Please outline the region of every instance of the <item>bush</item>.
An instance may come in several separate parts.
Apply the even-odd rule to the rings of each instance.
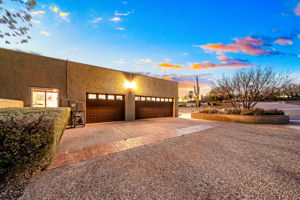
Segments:
[[[187,103],[185,102],[181,102],[183,103],[179,104],[179,107],[187,107]]]
[[[242,110],[234,109],[228,109],[224,110],[216,109],[208,109],[200,110],[199,113],[217,114],[224,114],[241,115],[284,115],[286,114],[282,111],[277,109],[263,110],[265,109],[256,108],[254,109],[246,109]]]
[[[241,114],[241,111],[237,109],[230,109],[226,110],[227,115],[228,114],[232,114],[239,115]]]
[[[285,113],[283,111],[275,109],[266,110],[258,108],[254,108],[256,109],[244,110],[242,110],[241,114],[244,115],[284,115]]]
[[[56,145],[58,144],[61,138],[68,120],[70,111],[69,108],[7,108],[3,109],[0,109],[0,179],[13,176],[22,172],[33,172],[39,169],[45,169],[50,163],[55,154]]]
[[[216,109],[202,109],[204,110],[200,110],[199,113],[216,114],[225,114],[224,111],[223,111]]]

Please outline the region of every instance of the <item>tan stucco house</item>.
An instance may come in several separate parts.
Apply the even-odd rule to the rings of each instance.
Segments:
[[[23,101],[25,107],[65,107],[70,105],[70,102],[79,102],[83,104],[83,108],[86,114],[87,122],[96,122],[122,120],[131,120],[156,117],[176,117],[178,114],[177,106],[178,92],[178,83],[173,81],[164,80],[137,74],[125,72],[84,64],[58,59],[6,49],[0,48],[0,98],[5,99],[18,100]]]

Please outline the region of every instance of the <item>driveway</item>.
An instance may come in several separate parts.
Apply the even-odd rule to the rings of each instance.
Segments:
[[[150,129],[155,127],[154,132],[162,129],[175,131],[174,137],[167,138],[148,143],[122,151],[98,157],[45,171],[35,176],[26,188],[24,194],[20,199],[300,199],[300,131],[296,129],[297,125],[258,125],[231,123],[219,123],[201,120],[181,119],[167,118],[169,119],[148,121]],[[132,123],[133,127],[139,128],[138,123],[147,123],[147,120],[128,123],[124,128]],[[156,133],[138,136],[134,135],[129,140],[140,137],[145,137]],[[196,128],[207,127],[202,130]]]

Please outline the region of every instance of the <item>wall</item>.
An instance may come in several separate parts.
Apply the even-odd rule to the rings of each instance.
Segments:
[[[60,89],[60,97],[64,98],[66,94],[66,61],[61,60],[57,59],[40,56],[16,51],[3,49],[0,48],[0,98],[19,100],[24,101],[24,106],[31,106],[31,94],[30,87],[36,87],[55,88]]]
[[[178,95],[178,86],[177,82],[170,81],[134,74],[92,66],[73,62],[69,62],[67,69],[68,73],[67,83],[68,87],[68,98],[85,103],[86,93],[95,93],[118,94],[125,94],[125,120],[135,120],[135,108],[134,95],[139,95],[174,98],[177,99]],[[126,89],[124,86],[125,81],[131,80],[136,82],[137,87],[135,90],[131,89]],[[178,116],[177,105],[177,100],[174,105],[174,116]]]
[[[24,101],[24,106],[31,106],[31,94],[30,87],[55,88],[60,89],[60,106],[67,106],[67,100],[73,100],[81,102],[85,105],[86,93],[125,94],[125,120],[135,120],[135,108],[134,95],[140,95],[160,97],[167,97],[176,99],[174,106],[174,116],[178,116],[177,104],[178,92],[178,86],[177,82],[169,81],[140,75],[114,70],[73,62],[26,53],[10,50],[0,48],[0,98],[19,100]],[[136,82],[137,86],[135,90],[126,89],[124,86],[125,80],[132,80]]]
[[[0,108],[4,108],[19,107],[23,107],[24,105],[23,101],[12,100],[6,99],[0,99]]]

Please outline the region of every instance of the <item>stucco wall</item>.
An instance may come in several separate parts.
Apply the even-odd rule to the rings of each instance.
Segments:
[[[23,101],[12,100],[6,99],[0,99],[0,108],[4,108],[19,107],[23,107],[24,105]]]
[[[65,97],[66,85],[66,61],[31,54],[15,51],[0,48],[0,98],[11,99],[16,100],[20,100],[24,102],[24,106],[31,106],[31,96],[30,87],[36,87],[55,88],[60,89],[60,97]]]
[[[160,97],[167,97],[176,99],[174,106],[174,116],[178,116],[177,106],[178,88],[178,84],[175,82],[114,70],[83,64],[31,54],[10,50],[0,48],[0,98],[19,100],[23,101],[25,106],[31,106],[31,94],[30,87],[52,88],[56,88],[60,90],[60,106],[67,106],[67,100],[73,100],[84,103],[84,109],[85,107],[86,93],[125,94],[125,120],[133,120],[135,117],[135,108],[134,95],[140,95]],[[127,89],[123,86],[126,80],[132,80],[136,82],[137,88],[134,90]]]
[[[87,92],[92,93],[125,94],[125,120],[133,120],[135,117],[135,108],[134,95],[140,95],[160,97],[168,97],[177,99],[178,95],[178,84],[175,82],[152,78],[150,77],[134,74],[119,71],[96,67],[78,63],[73,62],[69,62],[67,69],[68,71],[68,84],[68,98],[74,100],[78,101],[85,102],[86,94]],[[128,80],[136,81],[137,89],[126,89],[124,86],[124,82]],[[175,109],[175,116],[177,116],[177,100],[174,105]]]

